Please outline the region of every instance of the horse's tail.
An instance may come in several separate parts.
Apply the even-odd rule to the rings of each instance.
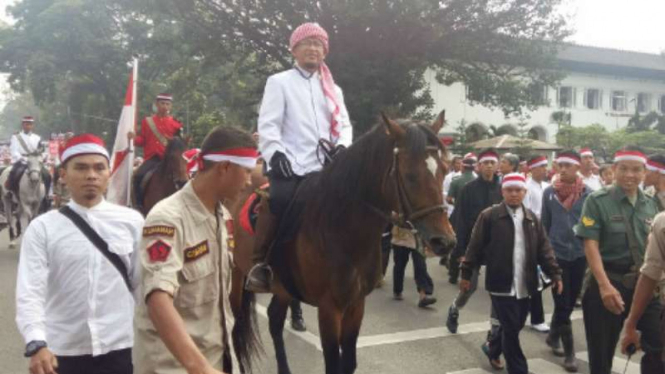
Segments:
[[[257,317],[255,305],[256,301],[255,294],[244,289],[243,285],[241,284],[242,289],[241,294],[240,307],[236,314],[235,325],[233,329],[232,336],[234,347],[240,366],[241,373],[251,373],[251,367],[254,360],[263,353],[262,343],[258,329]]]

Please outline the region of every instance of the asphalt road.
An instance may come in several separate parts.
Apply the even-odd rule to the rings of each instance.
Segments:
[[[407,269],[403,301],[393,301],[391,267],[384,286],[372,293],[368,299],[358,350],[358,373],[379,374],[398,373],[421,374],[484,374],[493,372],[480,349],[488,328],[489,296],[484,290],[478,290],[461,314],[459,334],[453,335],[445,329],[445,319],[448,306],[456,294],[456,288],[446,282],[445,268],[438,265],[437,259],[430,259],[427,266],[435,284],[435,295],[439,302],[426,309],[417,308],[417,298],[411,265]],[[15,280],[19,249],[7,249],[7,230],[0,233],[0,340],[0,374],[12,374],[27,373],[27,361],[22,355],[24,344],[15,324]],[[316,309],[306,306],[304,310],[308,331],[304,333],[285,332],[287,350],[293,374],[324,373],[323,355],[319,348]],[[521,342],[533,374],[558,374],[566,372],[559,365],[560,359],[552,355],[545,343],[545,334],[535,332],[528,327],[521,333]],[[265,353],[256,366],[255,373],[276,373],[274,354],[265,317],[265,307],[268,303],[268,296],[260,296],[258,310]],[[589,373],[585,358],[586,346],[580,310],[574,313],[574,332],[581,373]],[[626,362],[619,353],[615,358],[614,372],[623,373]],[[547,292],[543,297],[548,320],[552,309],[551,295]],[[635,374],[639,373],[636,356],[628,365],[628,373]]]

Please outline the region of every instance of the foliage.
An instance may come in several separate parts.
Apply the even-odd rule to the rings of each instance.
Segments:
[[[640,147],[648,154],[661,153],[665,153],[665,135],[662,134],[655,130],[637,131],[632,132],[626,129],[622,129],[611,133],[611,135],[608,149],[609,151],[609,155],[613,155],[618,150],[628,145],[636,145]]]
[[[42,123],[84,131],[114,131],[115,126],[108,120],[118,117],[132,56],[138,56],[142,63],[139,75],[140,115],[149,114],[154,93],[169,91],[175,95],[174,113],[199,139],[203,127],[222,121],[251,129],[254,125],[263,84],[269,74],[291,67],[292,61],[287,44],[291,30],[304,21],[317,21],[330,32],[331,52],[327,59],[336,80],[345,92],[345,99],[357,132],[362,133],[373,123],[379,110],[392,107],[399,116],[429,117],[433,102],[423,74],[431,68],[443,83],[463,82],[483,90],[479,102],[514,114],[538,104],[537,87],[553,84],[559,77],[554,57],[559,44],[569,33],[565,20],[557,11],[561,0],[447,0],[443,2],[427,0],[286,1],[280,0],[237,1],[231,0],[22,0],[9,9],[16,22],[11,29],[0,30],[0,72],[9,73],[12,88],[19,92],[29,92],[40,107]]]
[[[641,117],[637,110],[634,115],[629,119],[626,129],[627,133],[631,133],[644,131],[648,131],[652,129],[658,130],[661,134],[665,134],[665,115],[659,115],[657,112],[653,111]]]
[[[529,128],[530,126],[524,118],[517,125],[518,139],[516,143],[517,145],[513,151],[515,153],[521,157],[524,160],[528,159],[533,151],[532,141],[529,137]]]

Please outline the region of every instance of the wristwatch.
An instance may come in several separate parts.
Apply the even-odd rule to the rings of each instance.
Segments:
[[[47,343],[44,341],[34,340],[36,341],[30,341],[26,346],[26,350],[24,354],[25,357],[31,357],[37,353],[40,349],[47,347]]]

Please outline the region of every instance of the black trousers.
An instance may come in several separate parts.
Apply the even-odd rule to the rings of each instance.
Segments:
[[[113,351],[103,355],[97,356],[88,355],[74,356],[57,356],[59,366],[57,370],[58,374],[133,374],[132,356],[131,349],[127,349]]]
[[[528,374],[528,369],[527,362],[520,345],[519,338],[519,334],[525,324],[529,309],[530,303],[529,298],[519,299],[515,297],[501,296],[491,296],[492,305],[501,325],[499,331],[501,338],[501,348],[506,362],[508,374]],[[492,350],[496,349],[490,342],[490,357],[498,357]]]
[[[279,220],[288,208],[290,203],[293,198],[298,187],[303,178],[298,176],[287,179],[271,176],[269,172],[268,175],[270,186],[269,209]]]
[[[456,282],[459,277],[460,271],[460,263],[459,261],[460,257],[464,256],[466,248],[461,248],[457,245],[451,252],[449,256],[448,269],[449,280],[455,282]]]
[[[552,293],[554,302],[554,311],[551,322],[553,326],[560,325],[570,325],[571,321],[570,317],[574,309],[575,304],[581,290],[583,283],[586,267],[586,258],[582,257],[573,261],[557,259],[559,266],[562,270],[562,275],[563,291],[560,295],[552,289]]]
[[[414,277],[418,292],[422,291],[429,295],[433,294],[433,282],[428,273],[425,258],[414,250],[405,247],[393,245],[393,257],[394,261],[393,274],[393,292],[397,294],[402,293],[404,281],[405,269],[409,261],[409,255],[413,259]]]
[[[592,278],[589,283],[582,300],[585,329],[588,349],[590,374],[611,374],[613,357],[623,326],[624,321],[630,311],[634,290],[628,289],[619,282],[611,281],[612,285],[619,291],[625,304],[625,312],[620,315],[615,315],[604,307],[597,282]],[[641,373],[646,374],[664,373],[661,355],[663,351],[663,345],[660,334],[660,318],[662,306],[655,296],[647,306],[642,317],[638,322],[637,328],[641,333],[641,346],[645,353],[641,361]]]
[[[540,324],[545,322],[544,310],[543,306],[542,297],[542,292],[536,292],[530,298],[530,304],[529,308],[530,312],[530,320],[532,325]]]
[[[392,247],[392,234],[391,232],[392,228],[392,224],[389,224],[383,234],[381,241],[382,266],[382,274],[385,276],[389,263],[390,255]]]

